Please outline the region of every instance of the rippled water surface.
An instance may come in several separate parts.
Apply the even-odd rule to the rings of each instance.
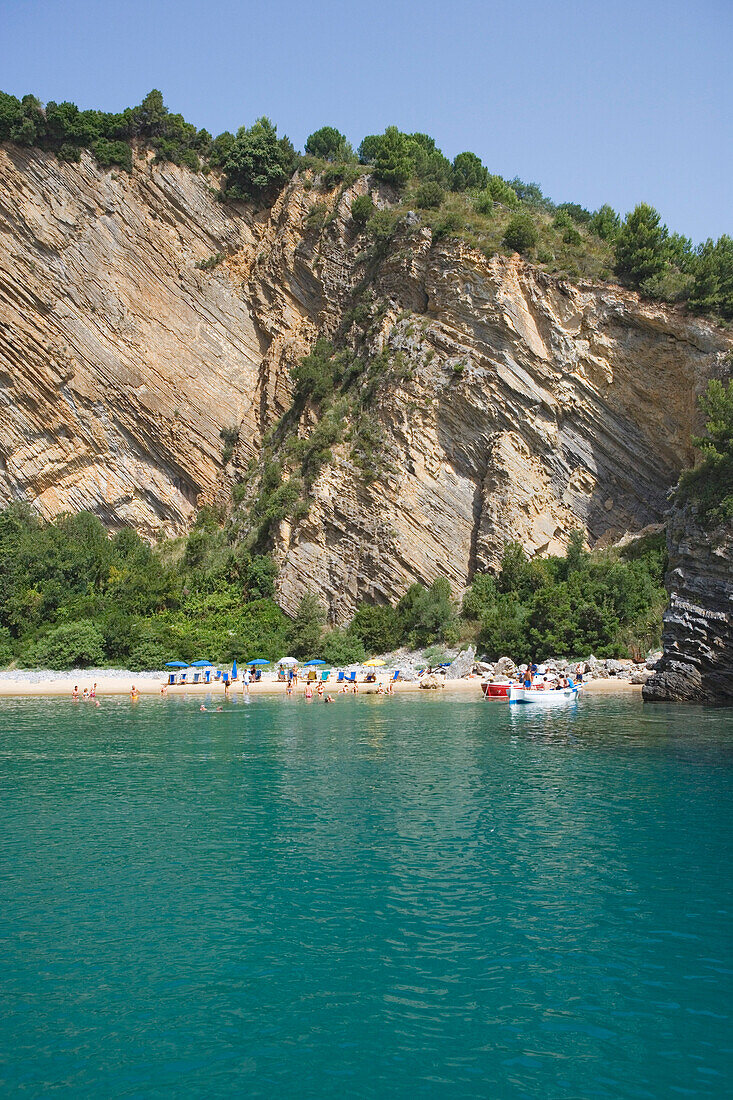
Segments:
[[[199,711],[199,700],[103,701],[100,708],[63,701],[0,701],[0,1090],[3,1094],[126,1097],[721,1097],[731,1095],[733,711],[644,706],[633,697],[586,697],[571,711],[540,714],[464,696],[338,698],[333,706],[279,698],[234,701],[221,713]]]

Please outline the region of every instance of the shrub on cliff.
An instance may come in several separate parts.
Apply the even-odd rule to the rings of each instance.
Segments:
[[[682,473],[676,498],[681,502],[689,501],[697,503],[701,521],[707,525],[733,521],[733,379],[726,383],[716,380],[711,380],[704,395],[700,399],[700,405],[706,418],[705,434],[692,440],[702,454],[702,460],[695,468]]]
[[[641,203],[628,215],[617,233],[615,241],[615,270],[618,276],[637,287],[645,281],[662,273],[667,265],[669,256],[667,245],[668,231],[666,226],[660,225],[660,215],[654,208],[645,203]]]
[[[526,254],[536,245],[538,238],[538,232],[530,214],[518,214],[513,216],[507,225],[503,237],[503,242],[505,246],[521,254]]]
[[[588,224],[592,232],[605,241],[613,241],[618,233],[620,226],[620,220],[619,216],[609,204],[604,204],[596,211],[592,215]]]
[[[415,205],[420,209],[436,209],[440,207],[445,197],[445,191],[436,181],[426,181],[419,186],[415,193]]]
[[[262,117],[249,129],[243,127],[239,129],[224,162],[224,169],[226,176],[226,193],[231,197],[258,201],[283,186],[290,177],[295,165],[295,155],[293,147],[287,137],[278,140],[276,127],[268,118]]]
[[[693,279],[689,297],[690,308],[699,313],[712,313],[729,320],[733,319],[733,239],[727,235],[722,235],[715,244],[710,238],[698,249],[697,255],[692,263]]]
[[[334,162],[351,160],[354,156],[352,148],[344,135],[332,126],[324,126],[310,135],[307,139],[305,145],[305,154],[324,160]]]
[[[489,172],[476,154],[469,152],[462,152],[457,155],[453,162],[451,176],[451,187],[452,191],[481,190],[487,186],[489,178]]]

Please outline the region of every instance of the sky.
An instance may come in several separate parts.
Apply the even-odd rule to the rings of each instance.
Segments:
[[[701,241],[733,230],[733,0],[421,0],[373,0],[356,4],[335,0],[271,0],[264,2],[225,0],[0,0],[0,90],[112,111],[137,104],[152,87],[161,88],[167,107],[214,134],[248,125],[265,113],[301,150],[308,135],[322,125],[335,125],[357,146],[362,137],[393,124],[404,130],[428,132],[450,159],[465,149],[476,152],[493,173],[537,182],[555,202],[576,201],[592,210],[607,201],[623,214],[642,200],[656,206],[669,228]]]

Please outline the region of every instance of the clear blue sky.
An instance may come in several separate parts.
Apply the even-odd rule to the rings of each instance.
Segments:
[[[607,201],[623,213],[644,199],[656,206],[669,226],[698,240],[733,231],[733,0],[422,0],[373,0],[369,3],[229,0],[0,0],[1,89],[19,96],[30,90],[44,100],[74,100],[80,107],[116,110],[138,103],[153,86],[161,89],[168,107],[215,134],[269,115],[300,149],[309,133],[323,124],[337,125],[354,143],[389,124],[430,133],[449,157],[467,148],[478,153],[493,172],[538,182],[555,201],[576,201],[592,209]]]

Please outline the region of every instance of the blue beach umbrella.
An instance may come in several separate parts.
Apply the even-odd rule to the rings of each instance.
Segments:
[[[327,662],[319,659],[313,659],[305,662],[305,666],[312,666],[323,665]]]
[[[178,661],[172,661],[167,663],[164,667],[171,668],[185,668],[189,667],[186,662]]]
[[[234,659],[232,669],[232,677],[233,679],[237,677],[237,664],[236,659]]]
[[[260,665],[266,665],[271,664],[269,660],[261,658],[256,659],[248,660],[247,664],[251,666]]]
[[[189,667],[197,668],[212,667],[212,662],[208,660],[198,660],[191,663]]]

